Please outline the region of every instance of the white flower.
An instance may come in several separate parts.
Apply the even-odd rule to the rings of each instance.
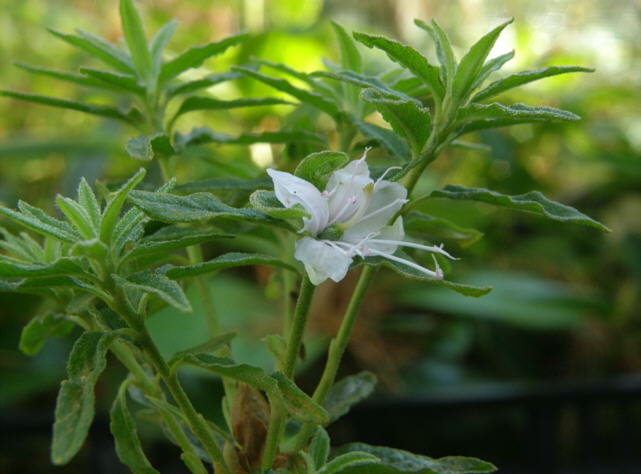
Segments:
[[[399,246],[413,247],[453,258],[439,246],[429,246],[403,241],[404,233],[402,217],[398,217],[392,225],[387,225],[407,201],[407,190],[398,183],[384,180],[385,174],[375,181],[371,179],[365,153],[361,159],[350,162],[344,167],[333,172],[329,179],[325,190],[321,192],[313,184],[289,173],[270,169],[266,170],[274,183],[274,190],[277,198],[287,208],[301,206],[309,216],[303,218],[302,232],[307,232],[310,236],[303,237],[296,242],[295,258],[303,263],[312,283],[317,285],[329,278],[336,282],[344,278],[354,257],[380,256],[404,264],[435,278],[442,278],[443,274],[435,258],[436,270],[429,270],[408,260],[393,255]],[[325,238],[321,234],[331,228],[336,231]],[[340,234],[338,238],[330,238],[332,234]]]

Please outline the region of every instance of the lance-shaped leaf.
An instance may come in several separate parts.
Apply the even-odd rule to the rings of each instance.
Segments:
[[[207,97],[188,97],[181,105],[172,120],[188,112],[203,110],[226,110],[240,108],[260,106],[285,105],[293,105],[292,103],[280,99],[268,97],[264,98],[243,98],[231,100],[223,100]]]
[[[30,65],[18,62],[14,62],[14,65],[28,72],[39,75],[50,77],[83,86],[103,88],[111,89],[111,86],[87,76],[56,69]]]
[[[141,78],[148,80],[152,70],[152,62],[141,18],[133,0],[120,0],[120,17],[125,39],[134,64]]]
[[[228,72],[217,74],[211,74],[200,79],[189,81],[172,86],[167,89],[167,97],[172,98],[178,95],[187,94],[211,87],[221,83],[236,79],[243,76],[240,72],[234,71],[228,71]]]
[[[303,179],[311,183],[319,190],[324,190],[332,172],[346,165],[350,158],[344,152],[324,151],[313,153],[307,156],[299,163],[294,172],[295,176]]]
[[[36,277],[55,276],[78,275],[83,274],[84,270],[80,264],[80,259],[73,257],[64,257],[59,259],[54,262],[47,264],[35,264],[21,263],[18,261],[4,257],[0,259],[0,277],[5,278],[23,278]]]
[[[14,91],[0,90],[0,96],[4,96],[26,101],[54,107],[75,110],[89,114],[121,121],[134,125],[139,121],[139,113],[135,109],[125,112],[113,107],[101,105],[89,104],[77,101],[52,97],[43,95]]]
[[[91,219],[87,211],[77,202],[69,198],[58,195],[56,197],[56,202],[57,206],[67,219],[85,239],[93,239],[96,235],[96,229],[93,227]]]
[[[89,33],[82,31],[78,31],[78,35],[68,34],[49,28],[48,31],[55,36],[63,40],[69,44],[83,50],[102,61],[104,63],[122,72],[130,74],[135,72],[131,59],[126,53],[110,43]]]
[[[232,339],[235,337],[236,333],[232,332],[228,332],[212,338],[206,342],[186,350],[180,351],[174,354],[168,364],[171,366],[182,363],[183,359],[189,356],[197,356],[198,354],[209,353],[213,353],[224,346],[228,346]]]
[[[237,66],[233,69],[264,83],[276,89],[286,93],[296,98],[301,102],[308,104],[324,112],[333,117],[337,117],[339,113],[338,109],[335,103],[316,92],[307,90],[294,86],[287,80],[280,78],[275,78],[258,72],[250,68]]]
[[[572,207],[550,200],[538,191],[533,191],[519,195],[512,196],[481,188],[469,188],[458,185],[449,185],[442,189],[433,191],[431,197],[445,198],[459,200],[469,200],[481,202],[520,211],[527,211],[555,221],[566,222],[572,222],[590,226],[605,231],[611,231],[606,226],[577,210]]]
[[[104,210],[100,230],[100,239],[103,243],[110,244],[113,233],[119,216],[123,206],[129,194],[145,176],[146,172],[142,167],[126,182],[117,190],[112,194]]]
[[[362,59],[354,41],[347,33],[343,27],[336,22],[332,22],[332,26],[337,37],[341,55],[341,64],[344,69],[353,71],[358,73],[362,72]]]
[[[353,452],[366,453],[375,456],[381,461],[377,464],[369,464],[350,467],[342,471],[341,474],[399,474],[403,473],[424,474],[478,474],[496,472],[496,467],[490,463],[474,458],[458,456],[452,456],[436,459],[402,450],[393,448],[373,446],[362,443],[351,443],[336,450],[333,454],[334,458]]]
[[[191,182],[176,186],[174,189],[175,192],[188,194],[198,192],[208,192],[226,190],[238,190],[253,191],[262,188],[271,188],[273,184],[270,178],[247,179],[237,178],[213,178],[210,179]]]
[[[429,111],[414,99],[401,99],[395,96],[389,95],[385,95],[376,90],[370,88],[362,91],[361,98],[375,107],[392,127],[394,131],[405,139],[415,156],[420,153],[427,140],[430,130],[430,118]]]
[[[360,466],[369,466],[379,463],[379,458],[372,454],[364,452],[352,451],[354,452],[348,452],[335,457],[330,461],[319,469],[315,474],[334,474],[343,473],[352,468]]]
[[[163,25],[156,33],[152,39],[150,47],[150,51],[153,69],[152,72],[155,77],[159,75],[163,60],[162,55],[166,47],[177,28],[177,21],[172,19]]]
[[[411,97],[389,86],[378,77],[361,74],[348,70],[346,71],[317,71],[311,74],[314,77],[319,77],[348,83],[363,88],[373,88],[385,94],[395,95],[405,99]]]
[[[273,394],[278,387],[277,381],[271,377],[261,368],[242,363],[238,363],[228,358],[217,357],[207,354],[187,354],[179,361],[174,361],[182,365],[190,365],[204,369],[217,375],[223,377],[227,377],[247,384],[269,394]]]
[[[334,90],[332,88],[321,82],[316,80],[313,73],[308,73],[297,70],[281,63],[277,63],[263,59],[255,59],[253,63],[243,67],[249,67],[257,71],[261,65],[263,65],[275,70],[282,72],[297,79],[306,84],[313,90],[324,96],[329,97],[334,94]]]
[[[329,456],[330,448],[330,439],[326,430],[322,426],[317,426],[315,432],[315,433],[310,442],[309,453],[315,469],[318,469],[325,465]]]
[[[161,132],[150,135],[142,135],[129,139],[125,145],[125,149],[130,156],[141,161],[151,161],[155,156],[165,157],[172,156],[175,152],[166,133]]]
[[[375,388],[377,381],[376,376],[370,372],[365,371],[354,375],[348,376],[342,379],[333,386],[328,393],[323,405],[329,414],[330,418],[332,422],[348,413],[353,406],[371,395]]]
[[[472,92],[471,88],[484,65],[486,59],[503,29],[514,20],[509,20],[495,28],[484,36],[475,44],[471,48],[462,58],[456,70],[453,86],[453,94],[456,99],[462,100]]]
[[[91,226],[97,231],[99,230],[101,217],[101,210],[100,205],[93,191],[83,176],[80,181],[77,193],[77,200],[89,216]]]
[[[445,73],[445,82],[450,85],[453,82],[457,64],[450,41],[447,35],[433,18],[430,26],[423,21],[416,18],[415,23],[418,27],[423,29],[428,32],[435,44],[438,58],[443,70]]]
[[[205,127],[199,127],[193,129],[190,133],[183,135],[178,132],[175,136],[175,142],[176,146],[182,149],[187,147],[203,145],[212,143],[242,145],[247,145],[257,143],[280,143],[305,142],[321,144],[326,144],[326,138],[305,130],[282,130],[275,132],[247,133],[235,136],[213,131]]]
[[[67,364],[68,379],[62,382],[56,403],[51,456],[54,464],[61,465],[71,460],[82,446],[86,437],[94,415],[94,387],[96,382],[106,365],[106,354],[111,343],[116,336],[113,332],[106,333],[100,332],[85,332],[79,338],[74,345]]]
[[[19,347],[24,354],[32,356],[39,352],[49,337],[60,337],[70,332],[75,324],[63,315],[55,313],[44,313],[33,318],[24,328],[21,333]]]
[[[172,79],[188,69],[195,68],[201,66],[205,60],[215,55],[221,54],[231,47],[239,44],[249,37],[247,34],[240,34],[223,39],[218,42],[214,42],[189,48],[170,61],[166,62],[161,68],[159,78],[160,84]]]
[[[472,90],[475,90],[482,85],[483,82],[494,72],[500,69],[507,61],[511,60],[514,56],[514,50],[509,52],[491,59],[487,60],[477,75],[476,79],[472,85]]]
[[[122,384],[114,401],[110,411],[110,429],[115,441],[117,455],[121,462],[128,466],[134,474],[158,474],[145,455],[137,432],[136,423],[127,405],[126,389],[129,384],[129,380],[125,380]]]
[[[411,72],[425,83],[430,89],[436,98],[441,98],[444,92],[444,88],[440,81],[439,74],[439,68],[430,64],[427,59],[412,47],[382,36],[377,36],[354,32],[354,38],[369,48],[377,48],[383,50],[391,60],[395,62]]]
[[[135,191],[130,193],[129,198],[133,203],[151,217],[162,222],[171,223],[186,223],[210,220],[219,217],[223,217],[273,225],[288,227],[284,221],[275,219],[264,213],[255,209],[247,208],[235,208],[228,205],[212,194],[208,193],[196,193],[185,196],[178,196],[173,194],[142,191]]]
[[[319,405],[306,394],[296,386],[294,382],[279,372],[275,372],[271,376],[277,383],[279,390],[286,405],[288,413],[294,418],[302,422],[307,422],[322,425],[329,423],[329,416],[325,409]]]
[[[0,214],[4,215],[22,226],[42,235],[49,236],[64,242],[73,243],[80,239],[80,235],[66,223],[58,220],[47,215],[41,210],[19,200],[18,204],[19,212],[0,206]]]
[[[310,217],[308,213],[300,206],[289,208],[284,207],[273,191],[265,190],[257,190],[250,195],[249,201],[252,207],[277,219],[299,219],[305,217]]]
[[[364,136],[375,140],[378,144],[386,149],[389,154],[405,162],[410,160],[410,152],[407,143],[392,131],[388,129],[369,123],[359,120],[353,119],[355,125]]]
[[[221,238],[233,238],[234,234],[227,234],[184,227],[170,226],[163,228],[157,232],[139,241],[136,245],[122,260],[141,257],[161,253],[167,253],[173,250],[179,249]]]
[[[445,239],[450,239],[458,241],[461,246],[468,246],[478,241],[483,235],[483,233],[475,229],[460,226],[446,219],[429,215],[418,211],[411,211],[404,219],[404,227],[406,231],[415,235],[419,235],[423,238],[433,239],[439,241]]]
[[[206,273],[214,272],[228,268],[243,266],[266,265],[280,267],[292,271],[296,271],[295,268],[278,258],[266,255],[241,253],[237,252],[230,252],[208,261],[193,265],[173,267],[166,271],[167,276],[174,279],[197,276]]]
[[[487,286],[481,287],[459,283],[437,278],[431,277],[416,269],[399,262],[394,261],[381,257],[369,257],[361,261],[363,264],[373,266],[381,265],[389,268],[405,278],[422,281],[439,286],[442,286],[457,292],[465,296],[475,297],[479,297],[488,293],[492,290],[492,286]],[[410,256],[399,250],[394,254],[406,260],[411,260]]]
[[[158,271],[146,270],[124,278],[117,275],[112,275],[115,282],[125,290],[136,290],[156,295],[170,305],[183,312],[191,312],[192,308],[187,298],[179,284],[169,278],[164,274]]]
[[[502,79],[495,81],[474,96],[472,100],[475,102],[483,101],[516,87],[545,78],[567,73],[582,72],[594,72],[594,69],[577,66],[554,66],[528,71],[524,71],[512,74]]]
[[[135,76],[131,75],[132,74],[119,73],[91,68],[83,67],[79,70],[84,74],[94,79],[100,83],[105,87],[120,91],[126,91],[141,95],[145,94],[145,89],[138,82]]]
[[[543,106],[531,106],[519,103],[507,106],[499,103],[483,104],[473,103],[460,109],[457,118],[457,123],[461,124],[458,130],[455,132],[457,136],[477,130],[527,123],[555,121],[572,121],[580,119],[580,117],[571,112],[551,107]]]

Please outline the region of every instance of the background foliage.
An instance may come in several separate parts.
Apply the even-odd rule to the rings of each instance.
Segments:
[[[328,18],[334,19],[350,30],[386,33],[427,50],[428,36],[413,26],[413,18],[437,18],[460,50],[507,17],[516,17],[495,48],[493,56],[516,48],[516,58],[506,66],[507,71],[561,64],[577,64],[597,68],[592,75],[568,75],[534,84],[510,95],[508,99],[564,108],[583,116],[581,123],[526,125],[478,134],[476,140],[491,147],[489,152],[451,148],[419,185],[426,192],[448,182],[489,188],[510,194],[539,189],[552,199],[572,205],[609,226],[614,232],[605,236],[580,226],[560,225],[468,203],[434,202],[426,210],[483,233],[482,238],[470,230],[455,254],[464,258],[456,265],[457,276],[471,283],[492,283],[494,291],[482,299],[465,299],[456,294],[409,283],[382,272],[353,337],[347,374],[359,366],[379,373],[383,390],[417,394],[446,389],[466,390],[485,383],[592,378],[639,372],[641,364],[639,315],[641,311],[641,104],[641,47],[635,35],[639,30],[638,6],[634,2],[461,0],[457,2],[385,1],[248,0],[242,1],[158,0],[141,2],[149,33],[173,16],[181,22],[169,51],[175,54],[190,45],[223,38],[244,29],[253,34],[251,40],[204,65],[218,73],[255,56],[309,71],[322,68],[321,57],[337,60],[337,48]],[[4,99],[0,103],[0,201],[12,207],[18,197],[52,212],[52,194],[71,195],[80,177],[122,180],[140,165],[124,154],[124,143],[134,134],[117,124],[75,113]],[[0,23],[0,83],[3,87],[103,103],[104,94],[28,74],[11,64],[12,60],[62,69],[90,66],[85,56],[49,35],[44,26],[64,31],[82,28],[116,41],[121,37],[117,9],[112,2],[34,0],[27,2],[4,0]],[[52,413],[54,389],[63,377],[70,339],[51,339],[37,358],[28,358],[17,351],[19,331],[41,304],[35,298],[1,294],[0,347],[0,406],[9,410]],[[260,269],[215,276],[213,295],[226,327],[248,335],[235,348],[238,359],[258,364],[267,359],[259,338],[278,323],[271,313],[269,275]],[[287,159],[279,145],[224,145],[200,149],[177,164],[179,182],[218,177],[255,178],[269,162]],[[181,117],[176,129],[186,131],[202,123],[229,134],[277,130],[285,125],[287,108],[272,107],[193,113]],[[189,296],[196,310],[188,316],[167,308],[149,320],[150,327],[166,355],[200,341],[205,325],[194,294]],[[342,287],[326,284],[311,319],[318,346],[335,331],[349,291]],[[246,79],[220,85],[210,91],[225,98],[274,96],[273,90]],[[112,396],[118,373],[108,373],[99,388]],[[314,345],[308,347],[308,370],[301,380],[314,380]],[[362,48],[369,68],[375,69],[384,56]],[[14,468],[7,454],[1,453],[0,470]],[[245,198],[241,190],[223,191],[225,199]],[[194,378],[192,384],[209,389],[213,382]],[[43,467],[49,456],[42,451]]]

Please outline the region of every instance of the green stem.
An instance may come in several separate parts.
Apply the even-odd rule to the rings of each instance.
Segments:
[[[297,358],[299,353],[315,287],[306,275],[302,281],[292,324],[288,331],[288,338],[286,355],[283,363],[279,367],[285,376],[291,379],[293,375]],[[272,399],[270,421],[265,446],[263,453],[261,466],[264,471],[271,469],[278,450],[281,438],[283,434],[287,415],[286,410],[281,400],[276,399]]]
[[[376,272],[376,267],[367,266],[363,269],[356,287],[353,293],[336,337],[331,342],[325,367],[319,383],[312,397],[315,402],[322,404],[334,382],[343,355],[348,345],[352,329],[362,306],[366,292]],[[297,436],[295,447],[297,451],[303,448],[306,444],[314,428],[314,424],[305,423]]]
[[[222,474],[231,474],[216,440],[203,417],[195,409],[176,376],[167,364],[140,318],[130,310],[121,294],[114,301],[113,309],[123,317],[127,324],[139,333],[138,342],[167,387],[178,407],[184,415],[187,422],[194,435],[199,439],[214,464],[220,466]]]

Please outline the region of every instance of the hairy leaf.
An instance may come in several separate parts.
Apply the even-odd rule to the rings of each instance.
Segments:
[[[142,135],[129,139],[125,145],[125,149],[130,156],[141,161],[149,161],[158,156],[165,157],[173,155],[175,152],[166,133],[160,132],[152,135]]]
[[[254,208],[271,216],[277,219],[297,219],[305,217],[309,217],[309,214],[305,210],[298,206],[290,208],[284,207],[281,202],[277,199],[276,195],[273,191],[265,190],[257,190],[250,195],[249,202]]]
[[[133,0],[120,0],[120,15],[122,27],[127,45],[137,71],[142,79],[148,80],[151,74],[152,68],[152,62],[141,18]]]
[[[243,98],[231,100],[223,100],[207,97],[188,97],[181,105],[179,109],[175,114],[174,119],[188,112],[203,110],[226,110],[238,108],[261,106],[282,105],[294,105],[291,103],[280,99],[267,97],[265,98]]]
[[[604,225],[571,207],[548,199],[538,191],[533,191],[519,195],[511,196],[502,194],[495,191],[479,188],[469,188],[458,185],[449,185],[441,190],[432,191],[431,197],[445,198],[459,200],[469,200],[482,202],[515,210],[530,212],[556,221],[567,222],[573,222],[590,226],[605,231],[611,230]]]
[[[69,333],[75,324],[63,315],[49,312],[34,317],[24,328],[21,333],[19,347],[24,354],[32,356],[39,352],[49,337],[59,337]]]
[[[351,407],[370,396],[374,390],[377,382],[376,376],[370,372],[365,371],[357,374],[345,377],[334,385],[328,393],[323,405],[329,414],[330,418],[332,422],[348,413]]]
[[[110,89],[111,86],[87,76],[56,69],[30,65],[17,62],[14,62],[14,65],[24,70],[34,74],[50,77],[79,85],[91,87],[106,88]]]
[[[431,22],[431,26],[426,24],[424,21],[416,19],[415,24],[426,31],[427,31],[436,45],[437,55],[443,71],[445,71],[445,82],[450,85],[453,82],[457,64],[452,48],[451,43],[447,35],[433,18]]]
[[[208,231],[185,227],[169,226],[163,228],[159,231],[139,241],[135,247],[123,258],[127,259],[136,258],[161,253],[167,253],[173,250],[179,249],[221,238],[233,238],[234,234],[225,234],[220,232]]]
[[[276,372],[271,375],[276,381],[284,402],[290,415],[298,421],[323,425],[328,423],[330,419],[326,410],[315,402],[310,397],[297,387],[293,381],[279,372]]]
[[[177,146],[183,148],[213,143],[247,145],[255,143],[281,143],[304,142],[326,144],[326,139],[321,136],[305,130],[282,130],[275,132],[264,132],[255,134],[249,133],[233,136],[218,132],[215,132],[205,127],[194,128],[190,133],[184,135],[176,132],[175,142]]]
[[[134,175],[117,190],[111,194],[103,213],[100,232],[100,240],[106,244],[110,244],[121,210],[129,194],[142,180],[147,172],[141,167]]]
[[[313,153],[305,157],[297,166],[294,173],[297,176],[313,184],[318,190],[324,190],[332,172],[346,165],[349,161],[349,157],[344,152],[322,151],[321,152]]]
[[[372,454],[365,452],[352,451],[335,457],[329,462],[316,472],[316,474],[336,474],[345,472],[348,468],[364,465],[370,466],[373,463],[379,463],[379,458]]]
[[[435,239],[433,240],[450,239],[458,241],[460,245],[465,246],[471,245],[479,240],[484,234],[476,229],[470,228],[462,227],[446,219],[429,215],[418,211],[412,211],[404,219],[404,226],[406,231],[415,235],[420,234],[422,238]]]
[[[174,192],[188,194],[198,192],[208,192],[226,190],[242,190],[253,191],[260,188],[271,188],[273,185],[271,179],[267,178],[250,179],[234,178],[212,178],[183,184],[179,185],[174,188]]]
[[[132,275],[125,278],[115,275],[112,276],[118,285],[127,290],[137,290],[156,295],[170,305],[183,312],[191,312],[192,308],[180,285],[159,271],[146,270]]]
[[[236,71],[229,71],[221,74],[211,74],[200,79],[185,82],[168,88],[167,91],[167,97],[172,98],[179,95],[192,93],[199,90],[208,88],[224,82],[236,79],[243,76],[242,74]]]
[[[19,212],[0,206],[0,213],[17,223],[33,231],[42,235],[49,236],[64,242],[73,243],[80,239],[80,235],[66,223],[53,218],[47,215],[41,210],[21,201],[18,202]]]
[[[86,67],[83,67],[79,70],[84,74],[94,79],[106,87],[120,91],[126,91],[141,95],[145,94],[145,89],[138,82],[135,76],[123,73],[118,73]]]
[[[404,162],[410,161],[410,154],[409,149],[405,141],[398,136],[392,131],[373,124],[358,120],[354,120],[355,125],[363,135],[376,141],[382,146],[393,156]]]
[[[276,266],[296,272],[295,268],[278,258],[266,255],[241,253],[237,252],[231,252],[222,255],[211,260],[190,266],[172,267],[166,271],[167,277],[176,279],[195,276],[220,270],[230,268],[241,266],[267,265]]]

